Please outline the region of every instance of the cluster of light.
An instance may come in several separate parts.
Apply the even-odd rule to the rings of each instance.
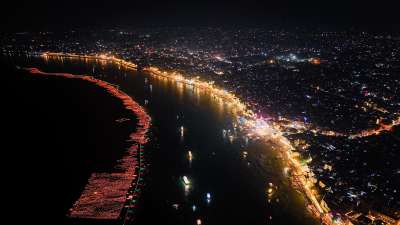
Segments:
[[[283,118],[278,122],[269,125],[276,130],[280,130],[281,131],[289,129],[295,130],[295,132],[300,133],[307,131],[311,131],[315,134],[326,136],[339,137],[345,137],[350,139],[354,139],[361,138],[378,135],[382,134],[384,132],[392,131],[395,127],[400,125],[400,113],[395,113],[396,118],[391,121],[391,123],[386,124],[380,119],[376,119],[376,128],[369,128],[356,132],[352,133],[348,132],[343,132],[328,130],[309,124],[299,121],[293,121]],[[282,133],[289,134],[294,132],[284,132]],[[377,110],[383,110],[378,108]]]
[[[234,110],[238,113],[247,115],[251,115],[253,113],[250,111],[248,111],[246,105],[239,100],[235,95],[227,91],[215,86],[213,82],[201,81],[198,77],[192,78],[186,78],[181,74],[176,72],[172,72],[162,71],[156,67],[150,67],[142,69],[155,76],[162,77],[172,80],[176,82],[191,86],[202,90],[209,91],[210,95],[228,105]]]
[[[258,119],[251,121],[249,121],[249,123],[253,123],[254,131],[258,136],[260,136],[265,137],[263,136],[274,134],[275,132],[274,130],[265,119],[259,118]]]
[[[46,58],[51,57],[62,57],[77,58],[93,60],[100,60],[115,63],[120,65],[126,68],[127,69],[136,69],[137,65],[131,62],[121,59],[117,58],[117,57],[105,54],[85,55],[81,54],[67,53],[54,53],[46,52],[41,55],[41,56]]]
[[[378,135],[386,131],[392,131],[395,126],[399,126],[400,124],[400,115],[389,124],[384,124],[382,121],[378,120],[377,123],[378,126],[375,128],[367,129],[354,133],[347,133],[339,132],[328,130],[324,130],[316,128],[312,130],[314,133],[318,133],[322,135],[328,136],[343,137],[347,137],[351,139],[361,138],[371,136]]]

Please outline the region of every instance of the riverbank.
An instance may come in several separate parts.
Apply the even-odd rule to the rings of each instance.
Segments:
[[[145,135],[150,123],[150,119],[141,107],[134,102],[131,98],[108,83],[85,76],[76,76],[64,74],[46,74],[34,69],[25,71],[7,68],[7,75],[11,77],[7,93],[13,96],[8,99],[12,103],[7,106],[11,116],[9,139],[14,144],[10,150],[11,155],[17,158],[18,163],[17,167],[25,170],[20,179],[12,178],[17,181],[19,191],[24,197],[19,202],[29,202],[30,207],[24,210],[29,214],[30,221],[45,222],[66,222],[65,215],[75,218],[110,219],[115,219],[126,216],[120,214],[124,205],[129,206],[130,202],[126,201],[126,195],[132,184],[134,188],[138,184],[133,180],[138,178],[140,163],[138,157],[134,157],[139,151],[138,144],[143,144],[147,141]]]

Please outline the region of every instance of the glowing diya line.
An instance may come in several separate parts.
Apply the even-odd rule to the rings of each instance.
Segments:
[[[141,145],[147,142],[146,133],[151,123],[151,119],[140,105],[135,102],[126,94],[120,90],[115,88],[115,86],[106,82],[89,76],[81,75],[75,75],[63,73],[45,73],[35,68],[27,69],[32,74],[44,76],[55,76],[67,78],[84,80],[97,85],[103,88],[110,94],[120,99],[125,107],[127,109],[136,115],[138,119],[137,130],[129,135],[130,139],[140,145],[133,144],[128,150],[126,155],[119,161],[118,168],[122,171],[107,173],[92,173],[84,190],[81,194],[80,198],[75,202],[68,215],[69,217],[103,219],[114,219],[118,217],[123,206],[130,200],[129,206],[133,206],[136,202],[134,193],[127,196],[124,190],[129,191],[132,182],[136,180],[134,192],[140,189],[138,186],[142,180],[141,175],[144,169],[141,158],[142,152]],[[95,208],[102,207],[105,209],[111,205],[120,209],[110,208],[101,212],[97,212]],[[138,152],[140,156],[137,160],[132,157]],[[132,207],[129,207],[124,217],[129,214]],[[122,177],[124,182],[114,182]],[[137,174],[134,167],[139,168],[139,172]],[[109,189],[106,187],[114,187]]]

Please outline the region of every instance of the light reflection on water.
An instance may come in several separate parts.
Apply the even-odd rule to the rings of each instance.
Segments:
[[[289,186],[278,154],[268,145],[250,140],[235,129],[233,118],[235,113],[226,103],[215,98],[206,91],[187,85],[175,83],[165,78],[154,77],[138,72],[127,71],[117,65],[111,65],[101,60],[79,60],[67,58],[22,58],[13,58],[21,66],[37,67],[46,72],[67,72],[75,74],[89,74],[117,85],[146,108],[153,119],[154,146],[147,150],[151,165],[146,188],[141,199],[142,203],[136,222],[140,224],[148,224],[164,222],[168,224],[196,224],[197,220],[201,219],[202,224],[310,224],[315,223],[305,214],[302,197]],[[190,185],[185,185],[181,180],[185,174],[190,180]],[[192,155],[189,159],[188,150]]]

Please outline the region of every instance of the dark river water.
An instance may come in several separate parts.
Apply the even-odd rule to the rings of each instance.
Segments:
[[[317,224],[307,214],[302,196],[292,188],[284,174],[279,156],[272,147],[267,144],[243,139],[239,131],[234,130],[232,122],[233,116],[228,106],[218,103],[206,92],[148,75],[142,72],[127,71],[119,66],[99,62],[66,58],[50,59],[46,60],[39,57],[15,56],[2,56],[2,61],[23,67],[35,67],[45,72],[63,72],[75,74],[88,74],[116,85],[144,107],[152,118],[151,139],[150,143],[146,148],[146,159],[150,164],[145,188],[141,197],[135,224],[195,224],[199,218],[203,224]],[[274,191],[269,197],[266,193],[269,183],[273,183]],[[186,189],[182,179],[185,175],[192,183]],[[235,138],[230,139],[223,131],[224,129]],[[188,151],[192,152],[192,161],[189,160]]]

